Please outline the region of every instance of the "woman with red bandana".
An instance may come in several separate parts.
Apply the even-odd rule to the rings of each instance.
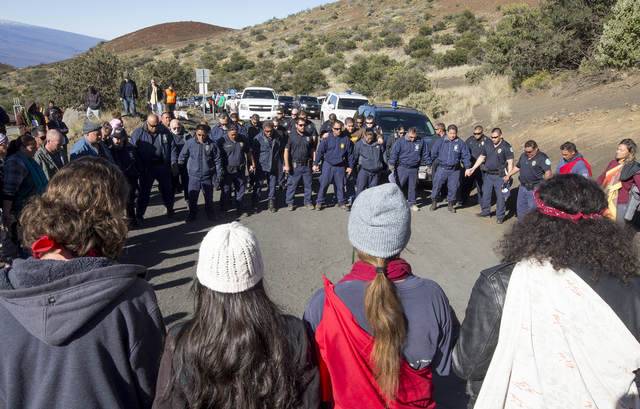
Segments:
[[[467,391],[471,396],[470,406],[476,409],[514,407],[556,409],[574,407],[610,408],[617,407],[638,407],[638,388],[640,377],[633,374],[640,366],[640,260],[632,229],[623,229],[613,220],[604,216],[608,200],[598,184],[578,174],[561,174],[543,182],[534,193],[536,208],[523,216],[502,239],[497,248],[504,264],[482,271],[473,289],[453,355],[453,369],[462,378],[468,380]]]
[[[15,260],[12,266],[0,270],[0,327],[3,352],[0,356],[0,400],[3,406],[15,408],[152,408],[165,328],[153,289],[145,279],[147,269],[142,266],[120,264],[116,261],[125,243],[128,227],[124,213],[129,187],[121,171],[104,159],[85,157],[67,164],[52,178],[44,194],[34,197],[26,206],[21,214],[24,243],[33,250],[33,258]]]
[[[318,355],[323,400],[336,408],[434,408],[432,371],[444,376],[449,373],[452,342],[452,311],[447,297],[436,282],[413,275],[411,266],[399,256],[411,236],[411,213],[401,190],[394,184],[386,184],[363,191],[356,199],[352,207],[348,225],[349,239],[360,259],[353,266],[350,273],[334,285],[325,277],[324,289],[318,290],[312,297],[305,311],[304,319],[314,334]]]

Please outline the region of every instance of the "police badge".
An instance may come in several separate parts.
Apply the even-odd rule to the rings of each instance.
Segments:
[[[340,145],[342,146],[340,146],[342,150],[344,148],[344,144],[344,143]]]
[[[498,150],[499,155],[502,151],[502,149],[498,149]]]
[[[206,151],[209,151],[210,147],[209,145],[206,145],[206,149],[205,147]]]
[[[532,161],[532,166],[535,166],[536,165],[536,161]]]

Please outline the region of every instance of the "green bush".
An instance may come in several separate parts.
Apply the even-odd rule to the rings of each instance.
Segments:
[[[423,36],[429,36],[431,35],[433,31],[431,27],[427,26],[422,26],[420,27],[419,28],[419,34]]]
[[[427,37],[423,35],[418,35],[409,40],[408,44],[404,48],[405,54],[409,55],[415,59],[426,59],[430,57],[432,53],[432,44],[431,40]]]
[[[194,72],[190,67],[183,66],[176,60],[160,60],[153,64],[147,64],[143,69],[141,74],[142,84],[149,84],[151,79],[155,79],[160,87],[164,88],[171,84],[178,95],[189,95],[195,91]]]
[[[403,66],[398,66],[392,68],[385,79],[384,83],[385,95],[392,100],[397,100],[403,98],[412,93],[416,93],[425,92],[430,89],[430,84],[423,73],[421,71],[414,69],[409,69]]]
[[[439,69],[455,66],[463,65],[468,63],[469,54],[470,54],[469,50],[463,49],[456,49],[452,50],[448,50],[444,53],[436,53],[434,60],[434,65]]]
[[[307,92],[311,93],[318,89],[320,89],[328,87],[327,79],[322,70],[316,63],[304,61],[297,67],[291,79],[292,91],[297,94],[301,94]]]
[[[612,18],[604,25],[604,29],[598,47],[598,53],[595,58],[599,65],[604,66],[629,67],[640,62],[640,7],[637,0],[619,0],[612,10]]]
[[[437,44],[447,45],[451,45],[455,43],[455,42],[459,38],[455,35],[451,33],[445,33],[441,35],[437,35],[433,36],[433,42]]]
[[[391,34],[384,39],[384,45],[388,48],[395,48],[399,47],[403,45],[403,40],[399,35]],[[355,44],[354,42],[354,47],[352,48],[355,48]]]
[[[446,113],[441,99],[432,89],[424,92],[410,94],[405,100],[404,104],[414,108],[430,117],[432,119],[436,119]]]

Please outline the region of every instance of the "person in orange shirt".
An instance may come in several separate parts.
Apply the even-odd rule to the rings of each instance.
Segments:
[[[165,111],[171,113],[173,113],[175,109],[176,99],[177,94],[176,93],[173,88],[173,87],[171,83],[166,90],[165,88],[164,94],[165,98],[164,102],[165,104]]]

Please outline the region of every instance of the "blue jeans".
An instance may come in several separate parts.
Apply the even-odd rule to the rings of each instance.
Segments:
[[[124,107],[126,116],[127,115],[136,115],[136,112],[135,101],[133,97],[125,97],[122,102],[123,102]]]
[[[159,116],[161,116],[163,113],[162,106],[162,102],[159,101],[155,104],[150,104],[152,112],[153,113]]]

